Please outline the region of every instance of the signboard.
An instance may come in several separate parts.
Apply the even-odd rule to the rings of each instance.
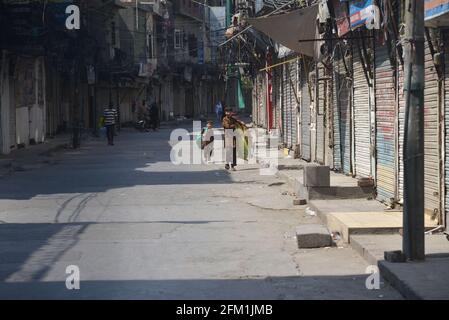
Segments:
[[[425,20],[427,21],[438,17],[444,14],[449,12],[449,0],[426,0],[425,3]]]
[[[346,3],[342,3],[342,1],[340,0],[332,0],[332,3],[334,10],[336,22],[338,32],[338,36],[342,36],[346,34],[350,31],[349,18]]]
[[[351,28],[352,29],[365,25],[370,29],[374,28],[379,30],[380,26],[380,15],[378,7],[374,4],[374,0],[359,0],[355,1],[351,1],[349,7],[350,13],[349,11]]]

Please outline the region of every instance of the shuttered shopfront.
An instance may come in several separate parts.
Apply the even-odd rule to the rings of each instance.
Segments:
[[[398,155],[398,201],[403,204],[403,199],[404,195],[403,191],[404,185],[404,160],[403,156],[404,148],[404,141],[405,119],[405,106],[404,83],[404,71],[402,66],[398,64],[397,66],[398,74],[398,93],[399,109],[398,126],[399,130],[398,135],[398,144],[399,148]]]
[[[316,90],[317,90],[315,99],[316,99],[315,107],[316,117],[315,115],[316,123],[316,141],[315,139],[316,147],[315,146],[316,153],[315,158],[318,163],[324,164],[325,160],[325,150],[326,146],[325,141],[325,116],[327,100],[326,99],[327,89],[326,87],[327,83],[325,79],[325,68],[321,63],[317,63],[317,82],[315,86]]]
[[[301,87],[301,151],[301,155],[304,160],[311,161],[311,144],[310,117],[311,93],[311,89],[309,83],[309,78],[310,62],[304,59],[302,62],[301,75],[300,79]]]
[[[378,200],[389,202],[396,200],[396,156],[397,152],[396,147],[396,119],[397,109],[395,85],[395,76],[394,69],[389,54],[387,46],[377,46],[375,61],[375,88],[376,110],[376,144],[377,166],[376,171],[377,179],[376,184],[377,188]]]
[[[273,128],[278,129],[279,134],[283,133],[282,132],[282,68],[278,68],[274,70],[273,71],[273,103],[274,121]]]
[[[340,170],[347,174],[352,173],[351,136],[351,99],[352,81],[349,66],[350,66],[346,61],[346,67],[341,53],[334,63],[334,108],[336,108],[334,115],[334,166],[338,169],[338,165],[340,166]]]
[[[282,120],[283,143],[284,147],[289,147],[289,136],[290,138],[288,127],[289,122],[288,109],[286,105],[287,98],[286,97],[288,88],[287,85],[287,69],[288,69],[286,64],[284,64],[283,66],[282,64],[281,85],[281,98]]]
[[[353,43],[353,69],[354,79],[353,83],[354,127],[354,136],[355,154],[354,173],[359,177],[371,177],[371,139],[370,116],[371,107],[370,84],[373,81],[370,79],[369,70],[370,66],[364,67],[365,62],[361,54],[361,49],[357,43]]]
[[[444,105],[445,123],[445,157],[444,161],[445,173],[445,209],[446,213],[445,216],[446,228],[449,229],[447,224],[449,217],[449,31],[445,32],[444,57],[444,61],[445,65],[444,74],[444,90],[445,92],[444,97],[445,101]]]
[[[427,40],[426,42],[425,55],[425,78],[424,101],[424,178],[425,208],[427,213],[435,214],[439,214],[440,188],[439,178],[440,176],[439,161],[440,157],[439,122],[439,90],[438,75]]]
[[[339,63],[337,60],[334,60],[332,71],[332,134],[332,144],[333,162],[332,167],[334,170],[341,171],[342,169],[341,153],[340,142],[340,121],[339,102],[338,98],[339,94],[339,82],[340,74],[338,73]]]
[[[292,110],[292,102],[291,98],[292,94],[292,89],[290,83],[290,66],[288,63],[284,65],[282,93],[282,104],[284,111],[283,123],[284,127],[284,143],[287,148],[291,148],[293,143],[292,138],[292,121],[293,123],[291,108]]]
[[[290,104],[291,130],[291,134],[292,148],[296,146],[298,143],[297,112],[299,104],[299,68],[298,61],[290,62],[290,82],[289,80],[290,88]]]

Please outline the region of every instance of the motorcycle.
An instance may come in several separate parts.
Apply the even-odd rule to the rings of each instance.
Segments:
[[[147,126],[147,122],[144,120],[138,120],[134,125],[135,129],[136,129],[141,132],[144,132],[148,131]]]

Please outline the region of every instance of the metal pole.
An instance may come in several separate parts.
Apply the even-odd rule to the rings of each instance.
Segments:
[[[425,256],[424,237],[424,40],[424,0],[406,0],[405,15],[405,23],[406,27],[404,48],[405,74],[404,90],[406,103],[404,142],[404,203],[403,226],[403,252],[407,260],[424,260]]]

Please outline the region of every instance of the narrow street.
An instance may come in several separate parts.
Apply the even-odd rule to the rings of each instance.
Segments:
[[[176,166],[170,163],[170,129],[163,129],[156,133],[141,133],[127,128],[118,135],[115,146],[107,146],[105,140],[93,140],[83,144],[80,150],[71,150],[56,156],[55,163],[39,169],[17,172],[0,180],[0,298],[11,299],[236,299],[401,299],[401,295],[382,281],[380,290],[367,290],[365,286],[367,263],[349,247],[300,250],[296,247],[295,226],[305,223],[318,223],[318,219],[293,206],[288,187],[274,176],[260,176],[258,166],[240,166],[236,172],[227,172],[219,165],[190,165]],[[80,271],[80,290],[67,290],[65,283],[68,265],[77,265]]]

